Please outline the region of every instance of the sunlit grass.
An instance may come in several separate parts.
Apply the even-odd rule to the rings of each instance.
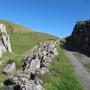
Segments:
[[[40,77],[44,82],[44,84],[43,85],[46,90],[83,90],[83,89],[80,84],[78,80],[76,78],[74,73],[73,68],[68,62],[68,60],[66,56],[64,55],[64,51],[61,47],[59,50],[59,55],[53,60],[52,65],[51,63],[49,67],[50,73],[46,73],[46,74]]]

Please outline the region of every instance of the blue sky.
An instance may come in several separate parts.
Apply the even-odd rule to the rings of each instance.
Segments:
[[[78,21],[90,19],[90,0],[0,0],[0,19],[4,19],[15,22],[30,28],[40,32],[44,32],[55,35],[56,36],[61,37],[61,38],[69,35],[72,31],[76,21]]]

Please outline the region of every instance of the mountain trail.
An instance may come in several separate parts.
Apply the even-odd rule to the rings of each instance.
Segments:
[[[81,63],[81,62],[78,61],[76,57],[75,57],[71,51],[69,51],[65,50],[65,55],[68,57],[70,64],[74,66],[75,73],[77,77],[78,78],[85,89],[86,90],[90,90],[90,76],[88,72]]]

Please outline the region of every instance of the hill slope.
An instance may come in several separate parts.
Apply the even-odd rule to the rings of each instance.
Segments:
[[[17,62],[16,63],[17,69],[20,69],[22,65],[21,59],[24,54],[25,53],[40,42],[42,41],[49,40],[54,40],[58,39],[58,38],[48,34],[37,32],[35,32],[26,28],[11,22],[3,20],[0,20],[0,23],[5,23],[3,24],[7,25],[7,30],[9,34],[12,48],[13,52],[12,54],[8,53],[8,52],[3,55],[3,59],[4,61],[2,65],[0,65],[0,81],[4,82],[8,77],[2,73],[2,71],[6,64],[11,63],[13,61]],[[52,63],[49,68],[50,69],[50,73],[46,73],[44,76],[40,77],[44,82],[43,85],[44,86],[46,90],[78,90],[76,89],[81,90],[83,90],[80,85],[80,84],[77,80],[72,70],[72,66],[68,63],[67,59],[64,54],[64,50],[60,47],[59,52],[60,52],[58,57],[56,58],[55,59]]]
[[[11,40],[11,44],[13,51],[13,52],[21,54],[22,53],[30,49],[38,43],[45,40],[53,39],[57,39],[57,38],[51,35],[43,33],[37,32],[34,31],[25,27],[12,22],[4,20],[0,20],[0,24],[1,23],[5,24],[7,28],[7,33],[8,31]]]
[[[17,69],[20,68],[21,68],[22,64],[21,62],[22,56],[23,56],[25,52],[29,51],[29,50],[40,42],[42,41],[54,39],[56,39],[58,38],[51,35],[43,33],[37,32],[35,32],[30,29],[29,29],[17,24],[4,20],[0,20],[0,23],[2,23],[6,25],[8,34],[9,34],[10,39],[13,52],[12,54],[8,53],[9,52],[5,53],[4,52],[3,58],[4,62],[3,63],[5,64],[0,65],[1,70],[0,71],[1,75],[0,73],[0,80],[4,81],[7,77],[3,74],[2,75],[2,71],[5,65],[13,61],[17,62],[16,63]]]
[[[7,32],[11,33],[18,32],[24,32],[33,31],[30,29],[25,27],[15,23],[5,20],[0,20],[0,23],[5,24],[7,28]]]

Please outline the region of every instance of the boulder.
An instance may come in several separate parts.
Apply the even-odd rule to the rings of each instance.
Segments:
[[[9,51],[11,54],[12,51],[10,43],[9,36],[7,33],[6,28],[6,26],[2,24],[0,24],[0,57],[2,57],[2,54],[7,51]]]
[[[10,63],[12,64],[7,64],[4,69],[3,72],[7,74],[8,75],[14,74],[16,70],[16,66],[15,62]]]
[[[43,68],[40,69],[40,74],[42,75],[46,73],[47,71],[48,73],[48,69],[43,67]]]
[[[35,75],[36,73],[40,68],[40,60],[37,58],[31,61],[31,62],[29,71],[33,74]]]

